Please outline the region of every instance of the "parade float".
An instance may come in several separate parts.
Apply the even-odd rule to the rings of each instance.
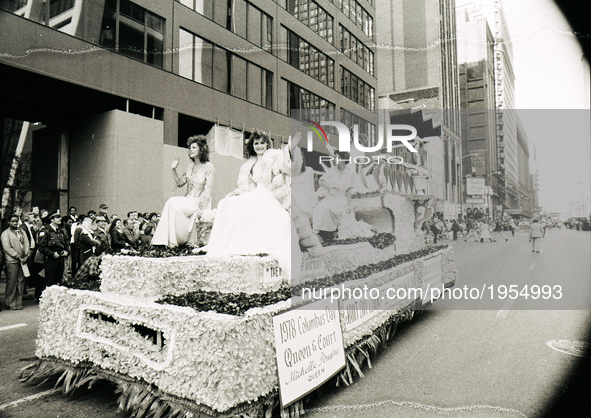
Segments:
[[[24,371],[23,380],[34,383],[58,376],[56,383],[66,394],[80,387],[91,386],[97,380],[108,380],[117,386],[120,408],[135,417],[196,416],[297,416],[304,412],[304,397],[322,385],[351,385],[354,375],[364,376],[362,370],[393,335],[399,323],[412,319],[414,313],[434,301],[432,289],[441,290],[453,286],[456,278],[452,248],[445,246],[425,246],[420,224],[432,215],[431,198],[412,181],[412,172],[406,170],[401,184],[395,183],[387,189],[356,195],[353,199],[354,217],[373,226],[373,236],[337,240],[321,248],[314,244],[302,253],[298,282],[290,282],[289,278],[267,254],[213,258],[191,255],[164,258],[140,256],[107,256],[102,260],[100,282],[49,287],[44,293],[40,305],[40,321],[36,352],[39,361]],[[355,292],[364,288],[376,289],[380,297],[356,298]],[[391,289],[397,297],[382,297]],[[292,216],[297,223],[297,210],[292,207]]]

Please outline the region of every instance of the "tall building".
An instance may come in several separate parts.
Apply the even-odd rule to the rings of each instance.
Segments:
[[[214,150],[212,157],[216,170],[214,204],[235,186],[238,167],[242,162],[242,139],[255,129],[267,131],[277,147],[290,135],[291,109],[338,111],[345,122],[360,124],[360,132],[372,132],[372,121],[360,118],[351,109],[375,110],[376,94],[373,2],[363,0],[0,0],[0,77],[6,81],[0,91],[0,118],[3,128],[2,185],[7,185],[3,199],[3,207],[17,204],[66,209],[71,204],[86,212],[108,202],[111,213],[125,214],[128,210],[160,211],[171,190],[170,162],[176,157],[186,158],[186,140],[190,135],[211,133]]]
[[[456,218],[461,212],[461,160],[460,115],[457,111],[460,107],[457,57],[455,11],[455,0],[376,0],[376,32],[378,47],[378,97],[392,103],[391,107],[421,114],[410,119],[407,112],[392,112],[394,122],[413,120],[429,139],[426,152],[439,153],[428,158],[433,167],[427,190],[437,198],[437,212],[447,219]]]
[[[515,110],[515,76],[513,70],[513,53],[510,35],[502,5],[501,0],[457,0],[458,32],[464,34],[459,39],[460,56],[460,62],[465,75],[462,81],[465,92],[462,104],[466,109],[479,107],[483,110],[495,110],[496,126],[490,120],[492,113],[486,119],[487,133],[479,137],[470,139],[471,135],[482,126],[482,121],[466,122],[464,135],[469,141],[482,140],[482,151],[473,152],[470,148],[464,148],[464,156],[475,153],[476,161],[469,160],[464,163],[483,168],[483,175],[490,176],[487,181],[493,192],[494,209],[502,205],[506,212],[515,215],[531,216],[531,210],[524,211],[524,207],[532,208],[532,204],[527,202],[531,197],[531,187],[526,193],[523,187],[525,177],[529,178],[529,171],[520,173],[520,170],[529,170],[529,165],[522,163],[524,155],[528,155],[527,142],[523,140],[525,133],[520,123],[518,114]],[[482,88],[479,93],[472,89],[473,82],[478,80],[470,80],[470,68],[474,67],[475,57],[480,60],[483,71]],[[476,31],[481,33],[476,35],[481,43],[474,42],[471,37]],[[487,99],[474,102],[475,94]],[[489,72],[492,65],[494,69],[494,83]],[[484,20],[489,28],[484,38]],[[494,90],[494,102],[489,101]],[[496,131],[496,141],[493,140],[494,131]],[[471,112],[467,111],[468,120]]]

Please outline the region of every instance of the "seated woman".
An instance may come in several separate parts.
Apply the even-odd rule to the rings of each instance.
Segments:
[[[125,241],[123,234],[123,224],[122,220],[114,216],[110,225],[108,229],[108,233],[110,237],[111,245],[114,254],[120,253],[123,248],[129,245]]]
[[[325,189],[327,194],[325,198],[321,200],[314,209],[313,216],[313,229],[318,232],[321,237],[326,240],[330,240],[336,238],[338,228],[342,217],[347,213],[351,212],[351,195],[357,175],[353,166],[347,162],[349,154],[345,152],[339,152],[337,165],[330,168],[319,180],[320,185]]]
[[[152,240],[152,245],[176,246],[185,244],[197,247],[197,227],[196,223],[206,210],[211,209],[211,193],[214,176],[214,166],[209,160],[209,149],[206,139],[203,135],[189,137],[187,141],[189,157],[192,161],[188,166],[184,174],[180,177],[176,172],[179,162],[178,158],[174,160],[171,167],[173,176],[178,188],[188,184],[187,191],[184,197],[177,196],[169,198],[164,207]]]
[[[289,188],[285,181],[289,171],[289,166],[285,160],[283,151],[271,148],[271,141],[266,133],[255,131],[247,141],[246,148],[251,158],[241,166],[239,173],[237,189],[219,202],[208,244],[201,249],[209,256],[242,255],[254,255],[266,253],[278,259],[280,267],[289,274],[291,270],[291,218],[289,212]]]

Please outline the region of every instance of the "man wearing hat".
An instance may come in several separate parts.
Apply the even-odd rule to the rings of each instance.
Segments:
[[[61,226],[61,216],[58,210],[49,214],[49,224],[39,232],[39,238],[38,249],[45,257],[45,286],[49,286],[61,283],[64,271],[64,263],[65,259],[68,255],[68,240]],[[41,295],[36,295],[37,298]]]
[[[99,216],[103,216],[105,219],[108,224],[110,222],[109,217],[107,214],[108,206],[106,203],[102,203],[99,207],[99,211],[97,217]]]

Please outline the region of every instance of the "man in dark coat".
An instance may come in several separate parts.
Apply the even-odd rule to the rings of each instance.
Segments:
[[[59,210],[52,213],[48,216],[50,223],[39,232],[38,250],[45,256],[45,287],[61,283],[64,271],[64,262],[69,253],[68,251],[69,245],[63,229],[61,227],[61,217]],[[36,295],[37,298],[41,295]]]

